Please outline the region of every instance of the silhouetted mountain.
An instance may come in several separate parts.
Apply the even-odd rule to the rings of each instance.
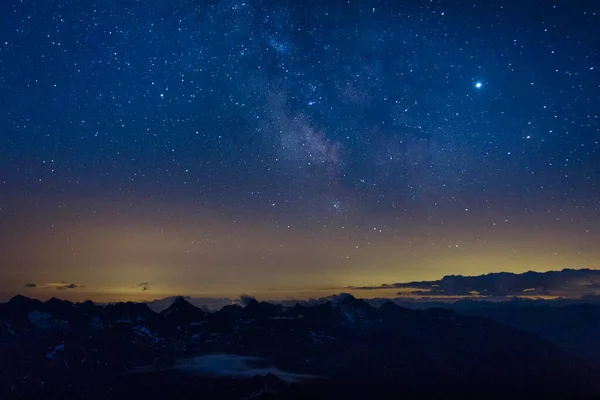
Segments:
[[[246,318],[257,318],[259,319],[276,317],[282,315],[284,308],[281,306],[264,302],[259,302],[255,299],[250,299],[243,309],[242,316]]]
[[[552,395],[567,393],[571,399],[583,393],[600,395],[596,377],[600,371],[596,363],[568,355],[559,348],[535,335],[484,318],[465,316],[446,309],[410,310],[389,302],[376,309],[361,299],[345,296],[338,301],[310,306],[288,307],[250,300],[245,307],[229,306],[208,315],[180,297],[158,315],[144,304],[128,303],[100,306],[90,302],[75,304],[54,299],[44,303],[19,296],[0,306],[0,398],[45,398],[54,397],[87,399],[126,398],[187,398],[202,394],[201,398],[369,398],[391,394],[422,397],[423,393],[440,396],[505,394],[513,397],[525,390]],[[578,316],[581,322],[598,316],[589,309]]]
[[[231,305],[234,301],[228,298],[198,297],[183,296],[184,299],[189,303],[200,308],[216,311],[227,305]],[[171,296],[146,302],[147,305],[155,312],[159,313],[166,309],[175,301],[182,296]]]
[[[547,306],[535,307],[516,307],[482,306],[469,308],[462,306],[459,312],[465,315],[484,317],[514,328],[534,333],[555,343],[575,354],[585,357],[593,357],[600,360],[600,304],[574,304],[561,307],[551,307]]]
[[[93,313],[96,308],[97,310],[97,307],[95,303],[90,300],[87,300],[81,303],[76,303],[74,306],[79,309],[85,312]]]
[[[56,316],[70,316],[73,312],[74,304],[68,301],[60,300],[54,297],[44,302],[44,310]]]
[[[117,322],[129,323],[142,322],[147,321],[156,316],[156,313],[151,310],[145,303],[126,302],[120,303],[108,304],[102,309],[98,309],[99,313],[96,314],[111,323],[119,323]]]
[[[205,318],[205,312],[187,302],[183,297],[179,297],[165,310],[164,310],[159,314],[166,319],[172,324],[178,326],[189,326],[190,324],[202,322]]]
[[[244,308],[239,305],[235,304],[236,305],[229,305],[224,307],[220,310],[217,313],[221,314],[233,319],[237,319],[241,317],[243,314],[243,309]]]
[[[36,299],[32,299],[21,295],[17,295],[11,298],[7,304],[9,304],[13,310],[31,311],[39,307],[43,303]]]

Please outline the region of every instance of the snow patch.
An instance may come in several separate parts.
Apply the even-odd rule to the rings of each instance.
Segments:
[[[349,312],[344,312],[344,315],[349,322],[355,323],[355,319],[354,315],[353,315]]]
[[[90,327],[96,330],[103,330],[104,328],[104,326],[99,317],[95,316],[91,318]]]
[[[43,329],[59,331],[65,331],[69,329],[69,325],[68,321],[63,320],[53,319],[52,315],[48,313],[43,313],[37,310],[34,310],[28,314],[29,320],[37,327]]]
[[[315,334],[312,330],[309,330],[309,331],[311,335],[312,340],[317,343],[321,343],[323,342],[319,339],[319,335]]]
[[[158,343],[161,339],[161,338],[152,332],[146,327],[145,326],[137,325],[139,326],[134,326],[133,328],[136,333],[141,336],[146,336],[150,338],[151,338],[154,343]]]
[[[43,313],[37,310],[34,310],[28,314],[29,319],[33,324],[37,325],[41,323],[46,323],[52,319],[52,315],[48,313]]]
[[[58,352],[64,351],[64,344],[62,344],[54,347],[53,350],[46,354],[45,357],[49,359],[55,359]]]
[[[4,332],[8,333],[10,335],[15,336],[17,335],[13,328],[12,328],[11,324],[6,321],[2,320],[0,320],[0,334],[2,334]]]
[[[313,341],[317,343],[324,343],[324,340],[338,340],[338,339],[329,335],[324,332],[320,331],[316,332],[309,330],[309,332]]]

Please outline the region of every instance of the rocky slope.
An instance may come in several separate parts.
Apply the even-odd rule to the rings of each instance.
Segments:
[[[388,302],[377,308],[349,296],[339,303],[327,303],[309,307],[286,307],[252,300],[246,307],[230,306],[208,314],[179,298],[167,309],[157,314],[144,304],[129,303],[101,306],[88,302],[75,304],[55,299],[44,302],[18,296],[0,306],[0,398],[62,398],[99,399],[127,397],[163,398],[281,398],[336,397],[356,398],[402,394],[419,397],[425,393],[470,396],[492,395],[509,396],[568,393],[571,398],[586,394],[600,394],[595,378],[599,371],[595,364],[563,354],[561,350],[534,334],[520,331],[483,318],[465,316],[444,309],[408,310]]]

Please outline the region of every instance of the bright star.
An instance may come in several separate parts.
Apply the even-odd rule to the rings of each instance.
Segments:
[[[483,82],[476,82],[475,85],[476,88],[479,89],[481,88],[483,84],[481,83]]]

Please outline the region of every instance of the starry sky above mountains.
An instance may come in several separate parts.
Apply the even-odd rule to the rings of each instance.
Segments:
[[[65,296],[103,298],[147,298],[173,294],[232,295],[246,292],[272,298],[336,291],[344,287],[439,278],[443,275],[571,268],[599,268],[600,176],[600,3],[593,1],[341,1],[132,1],[8,1],[0,4],[0,283],[0,292],[51,296],[58,288]]]

